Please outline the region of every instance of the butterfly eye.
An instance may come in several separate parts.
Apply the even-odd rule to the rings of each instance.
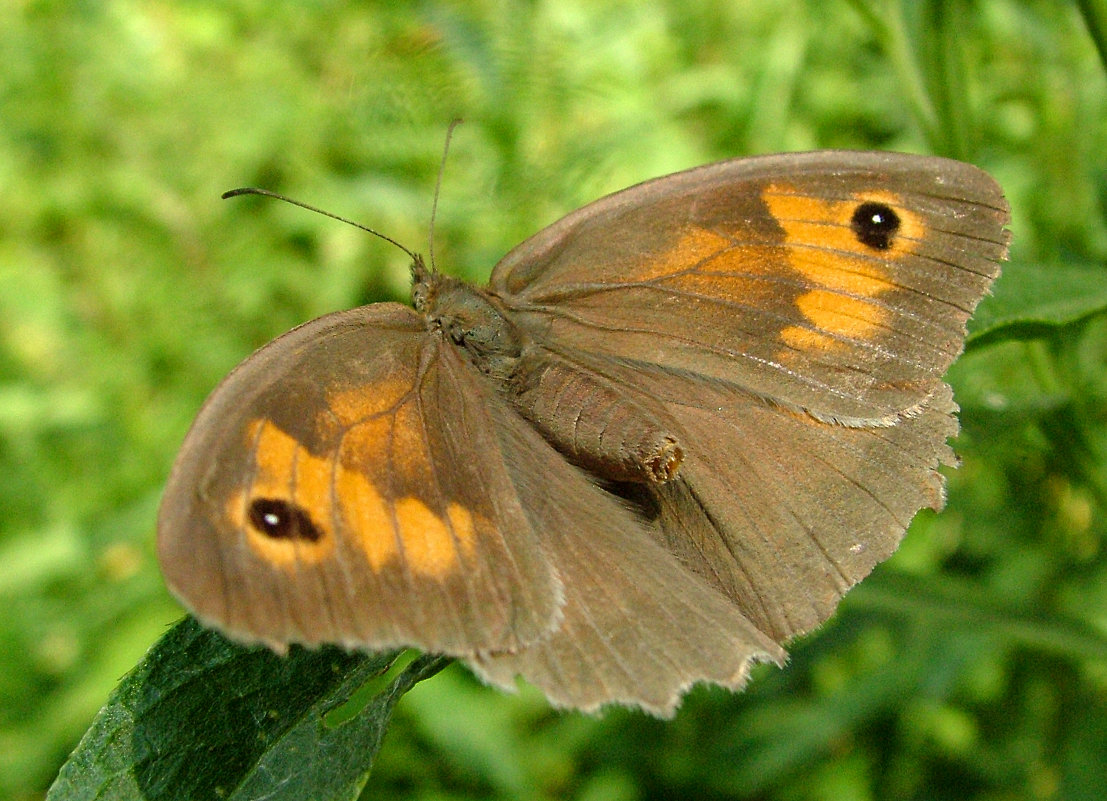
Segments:
[[[469,333],[461,323],[456,321],[451,321],[448,327],[448,333],[451,339],[455,344],[464,345]]]
[[[851,219],[851,228],[859,242],[871,248],[881,251],[889,249],[900,226],[900,219],[896,212],[887,204],[869,201],[858,206]]]
[[[323,534],[313,522],[307,512],[300,507],[282,500],[261,498],[252,501],[249,511],[249,519],[252,526],[259,532],[272,539],[297,539],[317,542],[323,538]]]

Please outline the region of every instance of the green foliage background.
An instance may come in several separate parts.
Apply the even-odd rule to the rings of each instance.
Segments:
[[[574,207],[636,181],[717,159],[760,152],[841,146],[932,152],[977,162],[1004,184],[1014,209],[1012,261],[981,315],[979,334],[950,376],[965,412],[947,511],[918,518],[901,551],[854,592],[830,625],[795,645],[788,670],[759,669],[746,695],[698,688],[672,723],[620,709],[598,718],[552,712],[536,694],[497,695],[454,666],[403,697],[364,798],[806,798],[1100,798],[1107,781],[1107,307],[1105,7],[1101,1],[765,0],[354,2],[289,0],[56,2],[25,0],[0,6],[0,496],[0,798],[39,799],[117,681],[182,612],[163,590],[152,548],[157,499],[176,450],[204,395],[251,350],[304,319],[373,300],[407,296],[407,261],[403,254],[350,227],[268,200],[219,201],[222,190],[249,183],[284,192],[369,224],[422,251],[447,122],[463,116],[445,171],[434,246],[440,267],[480,279],[509,247]]]

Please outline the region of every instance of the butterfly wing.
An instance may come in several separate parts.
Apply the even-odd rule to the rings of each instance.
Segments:
[[[158,551],[169,586],[199,618],[236,638],[282,648],[289,643],[336,643],[365,648],[410,646],[456,655],[469,655],[480,649],[516,649],[545,635],[561,619],[562,588],[515,489],[494,425],[512,425],[512,420],[492,421],[487,410],[489,389],[453,349],[443,344],[411,309],[395,304],[379,304],[327,316],[297,328],[261,349],[234,371],[208,400],[189,433],[168,483],[159,516]]]
[[[943,384],[927,406],[895,426],[860,428],[804,419],[800,414],[759,404],[727,403],[724,391],[715,406],[672,405],[674,417],[695,447],[689,453],[678,480],[651,488],[660,510],[658,525],[669,548],[696,572],[722,589],[757,627],[780,643],[813,629],[830,616],[845,592],[895,551],[914,514],[922,507],[940,509],[944,501],[943,479],[936,467],[955,461],[946,440],[957,432],[951,391]],[[740,449],[723,444],[741,442]]]
[[[886,424],[919,407],[933,394],[945,369],[961,351],[967,319],[995,277],[1006,246],[1007,205],[997,184],[976,167],[940,158],[878,153],[828,151],[733,160],[651,181],[604,198],[562,219],[513,250],[495,267],[490,286],[516,314],[515,320],[545,343],[707,377],[821,418],[856,424]]]
[[[515,412],[505,406],[493,408],[501,435],[501,448],[512,465],[517,491],[549,557],[563,577],[565,600],[562,622],[550,635],[515,652],[481,652],[467,662],[487,682],[510,689],[519,675],[538,687],[557,706],[593,711],[610,702],[638,706],[658,715],[672,715],[684,691],[696,682],[707,681],[738,690],[745,683],[751,661],[784,661],[784,651],[752,623],[733,602],[679,560],[658,541],[653,526],[619,498],[600,488],[590,476],[571,465],[530,427],[512,425]]]
[[[966,321],[998,271],[998,260],[1005,254],[1007,206],[997,185],[977,168],[943,159],[887,154],[823,152],[731,161],[660,179],[613,195],[568,216],[511,252],[496,268],[491,283],[520,324],[548,351],[591,376],[610,395],[620,395],[669,426],[685,453],[676,480],[623,489],[654,515],[655,537],[688,568],[729,597],[757,628],[779,642],[811,629],[831,614],[843,592],[894,551],[915,511],[944,501],[939,464],[953,460],[946,440],[957,431],[951,392],[940,378],[962,347]]]
[[[757,628],[780,643],[816,627],[832,613],[842,595],[896,549],[912,517],[921,507],[940,508],[944,502],[943,479],[937,467],[956,461],[947,441],[958,432],[950,387],[941,382],[926,405],[893,425],[851,426],[818,420],[804,413],[774,405],[717,382],[645,368],[598,361],[595,374],[624,388],[629,397],[639,392],[662,408],[683,446],[684,458],[674,481],[616,488],[651,514],[657,539],[689,569],[728,596]]]

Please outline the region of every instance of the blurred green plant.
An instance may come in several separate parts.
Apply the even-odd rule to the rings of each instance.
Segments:
[[[361,232],[277,203],[217,200],[232,185],[257,184],[323,205],[424,250],[430,199],[447,122],[463,116],[445,174],[434,250],[446,271],[480,279],[509,247],[562,214],[608,191],[699,163],[748,153],[836,146],[928,151],[976,162],[1002,182],[1014,208],[1012,261],[980,312],[968,351],[950,373],[963,413],[947,511],[919,517],[898,554],[851,594],[828,627],[796,644],[787,670],[759,669],[745,695],[698,688],[671,723],[616,709],[599,718],[553,712],[532,691],[503,697],[454,666],[412,689],[398,707],[362,798],[663,798],[1099,798],[1107,780],[1107,549],[1107,317],[1104,313],[1106,93],[1103,3],[990,0],[731,3],[724,0],[620,2],[251,2],[155,5],[126,0],[114,4],[31,2],[0,7],[0,188],[0,469],[0,596],[8,607],[0,625],[0,798],[40,799],[118,680],[180,614],[159,579],[152,546],[157,498],[176,449],[203,396],[248,352],[296,323],[338,308],[407,294],[406,258]],[[325,717],[327,732],[342,732],[373,693],[416,675],[397,668],[349,702],[347,723]],[[74,764],[61,776],[54,798],[80,797]],[[125,681],[88,735],[128,703]],[[296,718],[303,730],[336,696]]]

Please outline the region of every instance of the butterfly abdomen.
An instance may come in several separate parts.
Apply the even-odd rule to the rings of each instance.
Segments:
[[[662,482],[674,479],[684,455],[672,424],[664,421],[661,412],[653,412],[620,387],[613,386],[591,371],[581,368],[532,341],[508,319],[494,296],[449,277],[429,274],[416,283],[416,306],[434,328],[440,329],[454,346],[464,349],[473,365],[496,382],[520,413],[532,423],[548,442],[579,466],[608,481],[645,483]]]
[[[547,441],[578,465],[606,480],[643,483],[666,482],[676,477],[683,457],[683,452],[673,424],[635,400],[630,394],[605,382],[596,373],[579,368],[542,347],[535,345],[522,351],[509,391],[516,409],[534,425]]]

